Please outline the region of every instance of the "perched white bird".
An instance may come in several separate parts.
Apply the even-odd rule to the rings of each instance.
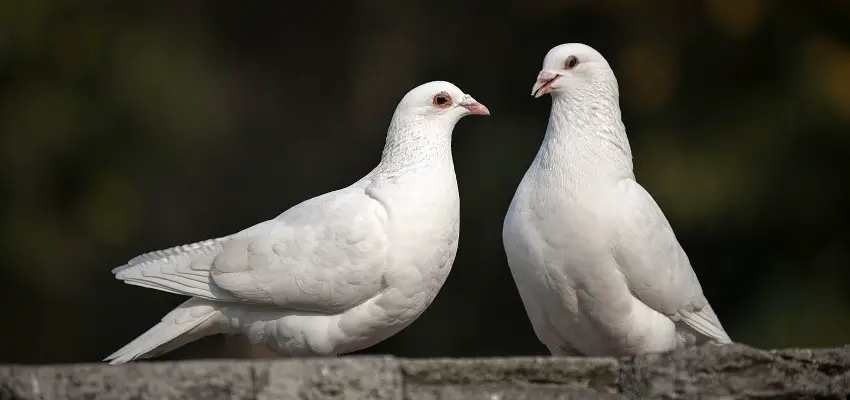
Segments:
[[[657,204],[634,177],[631,150],[621,118],[618,85],[614,74],[604,57],[589,46],[573,43],[556,46],[548,52],[531,94],[536,97],[552,94],[552,106],[548,127],[540,149],[517,189],[504,221],[503,242],[512,274],[536,334],[554,355],[591,356],[618,356],[670,350],[682,346],[707,342],[729,343],[730,339],[704,296],[699,282],[669,223]]]
[[[435,81],[414,88],[399,102],[389,126],[381,161],[372,171],[351,186],[304,201],[272,219],[253,226],[233,235],[144,254],[113,270],[116,278],[127,283],[193,297],[165,316],[160,323],[105,359],[115,365],[164,353],[207,335],[243,333],[255,344],[263,344],[284,356],[332,356],[367,348],[391,336],[411,324],[428,307],[447,278],[456,255],[459,230],[459,197],[451,151],[451,136],[456,123],[467,114],[490,115],[487,108],[449,82]]]

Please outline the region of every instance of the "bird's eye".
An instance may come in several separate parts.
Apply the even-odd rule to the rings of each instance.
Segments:
[[[441,92],[434,96],[433,101],[433,105],[439,108],[446,108],[452,104],[452,98],[447,92]]]
[[[566,61],[565,64],[565,69],[569,70],[577,66],[579,62],[576,56],[569,56]]]

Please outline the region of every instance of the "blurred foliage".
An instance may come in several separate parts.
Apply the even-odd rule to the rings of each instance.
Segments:
[[[515,189],[540,144],[550,103],[527,95],[547,50],[563,42],[586,42],[605,54],[620,79],[623,116],[631,138],[638,178],[666,211],[701,280],[706,293],[733,338],[755,346],[831,346],[850,342],[850,243],[846,161],[850,140],[850,1],[718,0],[693,2],[618,0],[605,2],[540,0],[298,2],[245,3],[216,1],[112,2],[89,0],[37,0],[0,2],[0,159],[3,277],[0,281],[4,325],[0,362],[95,362],[149,328],[182,298],[113,281],[110,269],[143,252],[227,234],[271,217],[302,200],[347,185],[365,174],[379,159],[387,122],[397,101],[409,89],[428,80],[449,79],[489,106],[493,117],[462,121],[456,130],[454,151],[463,205],[461,246],[452,274],[432,307],[410,329],[364,352],[416,357],[544,354],[531,329],[507,267],[500,237],[502,219]],[[209,338],[165,357],[270,356],[236,338]]]

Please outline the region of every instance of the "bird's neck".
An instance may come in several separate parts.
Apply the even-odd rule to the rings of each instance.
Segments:
[[[619,179],[633,176],[632,154],[621,117],[618,97],[615,89],[613,95],[606,95],[592,91],[563,93],[554,96],[547,131],[537,158],[540,167],[553,170],[578,184],[582,184],[601,179]]]
[[[453,125],[442,124],[419,118],[406,118],[394,115],[388,131],[385,145],[380,162],[373,172],[376,179],[388,179],[399,183],[403,181],[415,181],[421,178],[423,174],[439,173],[448,171],[454,174],[451,146]]]

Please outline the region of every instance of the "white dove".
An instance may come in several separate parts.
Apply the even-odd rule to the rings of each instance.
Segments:
[[[449,82],[437,81],[420,85],[406,94],[398,105],[390,123],[380,163],[371,172],[351,186],[309,199],[266,221],[229,236],[144,254],[113,270],[116,278],[130,284],[193,297],[166,315],[157,325],[105,359],[114,365],[162,354],[207,335],[241,333],[247,336],[253,344],[264,344],[283,356],[333,356],[370,347],[407,327],[428,307],[447,278],[456,255],[459,231],[459,197],[451,150],[451,138],[456,123],[467,114],[490,115],[487,108]]]
[[[634,178],[631,150],[621,118],[618,86],[615,76],[604,57],[589,46],[573,43],[556,46],[548,52],[532,92],[536,98],[550,92],[552,105],[548,127],[540,149],[517,189],[504,221],[503,242],[511,271],[536,335],[553,355],[580,356],[620,356],[664,351],[696,343],[731,343],[730,339],[704,296],[699,282],[669,223],[655,201]]]

